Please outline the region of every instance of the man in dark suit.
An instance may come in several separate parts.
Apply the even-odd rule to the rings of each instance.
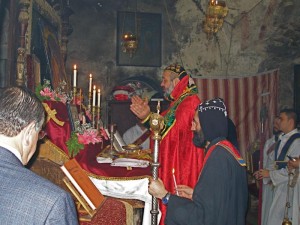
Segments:
[[[0,99],[0,195],[0,220],[2,225],[6,225],[58,224],[62,225],[66,224],[73,225],[78,223],[76,211],[73,200],[69,194],[49,181],[37,175],[24,167],[35,152],[39,134],[44,120],[44,109],[41,103],[34,94],[24,88],[16,87],[10,87],[1,90]]]

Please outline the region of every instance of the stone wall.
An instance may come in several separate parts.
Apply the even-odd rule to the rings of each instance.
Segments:
[[[69,18],[74,30],[69,37],[67,65],[67,73],[71,74],[72,65],[77,64],[79,68],[79,83],[86,93],[88,86],[88,74],[92,73],[106,97],[111,93],[111,88],[123,79],[134,76],[145,76],[159,81],[162,69],[170,63],[179,62],[195,77],[200,76],[206,76],[210,77],[219,76],[227,77],[252,75],[263,71],[280,68],[280,94],[279,100],[280,106],[293,106],[293,65],[299,62],[300,13],[299,15],[300,2],[295,0],[259,0],[255,1],[241,0],[226,0],[229,11],[223,27],[212,40],[208,40],[202,29],[202,23],[204,16],[202,9],[205,11],[208,1],[194,0],[155,0],[151,1],[141,0],[137,2],[133,0],[124,1],[120,0],[109,1],[99,0],[71,0],[70,4],[75,13]],[[137,7],[138,12],[153,12],[162,14],[162,67],[157,67],[116,66],[116,61],[117,25],[117,11],[135,11]]]

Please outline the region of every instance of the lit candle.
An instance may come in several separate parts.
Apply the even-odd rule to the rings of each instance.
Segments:
[[[92,74],[90,74],[89,77],[89,92],[92,92]]]
[[[98,92],[98,106],[100,109],[101,96],[101,92],[99,87]]]
[[[73,87],[76,87],[77,73],[77,68],[75,63],[73,73]]]
[[[176,194],[179,195],[178,192],[177,188],[177,184],[175,176],[175,170],[173,167],[172,172],[173,178],[175,190],[176,190]]]
[[[95,106],[96,98],[96,85],[94,85],[93,88],[93,102],[92,106]]]

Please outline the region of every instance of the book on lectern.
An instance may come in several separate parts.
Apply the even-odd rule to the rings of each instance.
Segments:
[[[105,198],[93,183],[88,176],[84,171],[76,160],[77,159],[72,159],[68,161],[61,167],[61,168],[64,173],[73,185],[88,204],[93,210],[99,208],[102,203],[105,199]]]

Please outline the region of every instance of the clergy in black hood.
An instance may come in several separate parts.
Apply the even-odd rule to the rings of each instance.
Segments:
[[[150,180],[149,193],[162,200],[163,204],[167,205],[167,212],[165,222],[166,225],[245,225],[245,219],[247,207],[248,194],[247,185],[247,179],[245,163],[234,146],[226,139],[228,131],[228,123],[226,107],[222,99],[218,98],[204,102],[199,105],[195,114],[192,129],[196,132],[194,140],[198,144],[206,140],[206,151],[203,168],[199,175],[198,181],[195,187],[189,187],[185,185],[178,184],[177,188],[178,194],[168,192],[160,179],[156,180]]]
[[[193,143],[198,147],[205,147],[207,142],[211,142],[216,139],[225,139],[228,135],[228,123],[227,112],[226,107],[222,99],[217,98],[201,103],[198,107],[198,115],[201,129],[199,130],[195,129],[194,134]]]

